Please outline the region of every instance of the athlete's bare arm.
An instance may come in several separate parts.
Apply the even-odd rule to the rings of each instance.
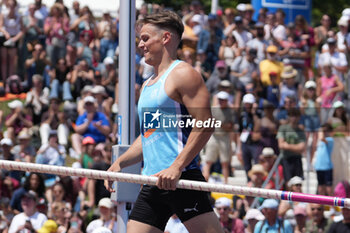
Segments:
[[[182,62],[171,72],[165,83],[165,90],[169,97],[178,102],[186,106],[190,115],[197,120],[201,120],[204,121],[211,118],[210,103],[210,96],[204,83],[202,78],[198,72],[192,68],[189,64]],[[157,186],[162,189],[168,189],[172,190],[176,189],[177,182],[184,168],[190,163],[206,144],[210,137],[213,129],[203,128],[198,128],[194,127],[183,150],[169,168],[155,174],[158,178]]]

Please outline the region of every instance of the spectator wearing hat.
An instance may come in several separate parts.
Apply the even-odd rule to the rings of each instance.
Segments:
[[[49,135],[52,130],[56,130],[57,131],[58,141],[60,145],[66,146],[68,145],[69,129],[67,123],[66,116],[64,112],[60,111],[59,107],[61,102],[60,99],[56,98],[50,98],[49,107],[48,111],[44,112],[41,117],[41,122],[42,122],[39,129],[40,131],[41,144],[46,144],[48,143]]]
[[[199,14],[188,14],[184,16],[184,32],[182,36],[182,48],[181,50],[183,58],[192,65],[194,61],[195,55],[197,48],[197,43],[199,38],[199,34],[202,29],[201,22],[202,24],[202,16]]]
[[[34,162],[36,153],[34,146],[31,143],[31,136],[27,130],[23,130],[19,133],[18,137],[18,141],[19,141],[18,145],[14,146],[11,151],[14,155],[15,157],[15,161],[28,162]]]
[[[245,51],[245,55],[236,57],[230,67],[231,72],[230,74],[236,79],[235,81],[240,84],[236,84],[238,88],[245,92],[245,89],[248,83],[258,82],[259,78],[259,70],[258,72],[259,67],[256,60],[257,52],[257,50],[253,48],[247,48]]]
[[[266,49],[269,45],[269,43],[265,38],[264,24],[260,22],[259,22],[254,25],[254,32],[255,38],[249,41],[248,40],[247,47],[250,48],[256,49],[257,53],[256,59],[257,57],[257,63],[259,63],[263,60],[265,59],[266,55],[265,51]]]
[[[98,203],[99,210],[100,214],[100,218],[92,221],[88,224],[86,231],[87,233],[91,233],[96,229],[103,226],[109,229],[113,232],[117,232],[117,223],[116,218],[113,214],[114,210],[114,205],[110,198],[106,197],[101,199]]]
[[[280,77],[283,70],[283,63],[278,61],[277,62],[277,58],[278,48],[274,45],[269,45],[266,50],[267,54],[267,59],[261,61],[259,65],[260,74],[260,79],[264,87],[271,84],[270,76],[268,75],[272,72],[275,72],[277,75],[277,82],[279,85],[280,81]]]
[[[18,100],[14,100],[10,102],[9,101],[8,106],[11,110],[10,114],[6,116],[5,123],[6,128],[7,126],[7,137],[11,139],[13,143],[14,142],[19,133],[24,129],[28,129],[32,127],[33,126],[32,117],[24,112],[23,109],[23,103]]]
[[[96,146],[96,142],[95,141],[92,137],[88,136],[89,137],[85,137],[82,141],[82,153],[80,157],[80,163],[83,168],[91,168],[93,163],[93,155],[94,147]]]
[[[349,232],[350,232],[350,209],[346,208],[342,208],[342,210],[343,220],[338,222],[333,222],[329,228],[328,233]],[[338,182],[334,190],[334,196],[342,198],[350,198],[350,185],[348,181],[346,180],[345,180]]]
[[[113,100],[113,98],[109,97],[104,86],[102,85],[97,85],[93,87],[91,91],[93,96],[96,100],[97,106],[97,111],[101,112],[105,114],[105,116],[109,117],[111,115],[111,111]]]
[[[48,107],[49,101],[49,89],[46,87],[44,87],[43,77],[42,76],[38,74],[34,74],[33,77],[33,86],[32,88],[27,94],[25,102],[26,107],[32,111],[31,115],[33,116],[33,124],[35,125],[40,123],[41,115]]]
[[[232,232],[239,233],[243,233],[244,231],[244,225],[242,220],[238,218],[233,218],[229,215],[232,213],[232,200],[229,199],[225,197],[221,197],[215,201],[215,209],[219,216],[219,220],[221,225],[223,228],[225,233],[234,233]]]
[[[278,130],[277,136],[280,152],[283,156],[282,161],[283,168],[285,181],[289,181],[292,177],[297,176],[303,177],[303,170],[301,158],[305,150],[306,144],[306,137],[304,131],[299,126],[300,114],[300,110],[295,108],[289,110],[288,114],[289,118],[289,122],[285,125],[281,125]]]
[[[340,100],[340,96],[344,90],[344,86],[340,78],[333,72],[330,60],[328,60],[328,62],[323,63],[322,68],[324,72],[324,76],[323,74],[318,80],[317,78],[317,96],[321,99],[317,100],[321,102],[321,110],[320,114],[321,118],[321,124],[325,123],[331,116],[332,110],[331,112],[332,105],[335,101]]]
[[[239,121],[239,126],[240,138],[239,143],[242,145],[237,147],[242,149],[238,153],[238,157],[243,160],[244,168],[246,172],[249,181],[248,171],[252,168],[252,159],[254,164],[257,164],[259,161],[259,154],[257,150],[260,137],[260,135],[257,131],[258,123],[259,119],[255,111],[256,100],[254,95],[250,93],[243,95],[242,105],[243,103],[243,109],[240,116]]]
[[[67,64],[65,58],[60,58],[52,69],[48,72],[50,79],[50,86],[51,90],[50,93],[49,98],[59,98],[63,100],[64,101],[71,101],[74,99],[73,98],[69,81],[69,77],[71,76],[71,69]]]
[[[265,147],[259,157],[260,161],[260,163],[263,167],[266,172],[270,172],[277,158],[277,156],[273,148],[269,147]],[[269,182],[265,187],[267,189],[276,189],[278,186],[281,190],[283,187],[284,180],[283,175],[283,169],[282,165],[278,165],[277,170],[272,174],[271,181],[273,182]],[[265,175],[264,180],[267,178]]]
[[[80,94],[80,98],[81,99],[77,100],[77,108],[76,106],[78,114],[81,115],[85,112],[85,107],[84,98],[88,96],[92,96],[92,90],[93,86],[91,85],[87,85],[81,90]]]
[[[331,125],[326,123],[320,129],[318,133],[316,155],[314,165],[315,171],[317,172],[318,188],[317,186],[318,194],[323,195],[332,195],[333,191],[332,192],[333,180],[333,165],[331,156],[333,151],[334,143],[334,139],[331,137],[332,129]]]
[[[268,173],[261,164],[254,164],[250,170],[248,172],[248,176],[250,179],[250,180],[247,185],[249,187],[262,188],[263,182],[264,182],[264,178],[268,175]],[[272,183],[272,181],[269,181],[269,183]]]
[[[105,87],[108,94],[108,95],[117,99],[118,97],[117,93],[118,79],[118,74],[115,65],[115,63],[112,57],[106,57],[103,61],[104,67],[105,65],[105,70],[101,73],[102,77],[101,85]]]
[[[296,79],[298,74],[297,70],[292,67],[293,66],[287,65],[289,66],[285,66],[281,75],[281,77],[283,81],[280,85],[280,100],[279,105],[280,107],[284,106],[284,101],[287,95],[288,96],[295,96],[298,100],[299,98],[297,97],[301,96],[301,85],[297,81]],[[298,101],[297,104],[298,106]]]
[[[278,212],[279,216],[283,217],[284,216],[290,216],[289,211],[293,217],[293,208],[298,205],[305,205],[305,203],[298,202],[294,202],[282,200],[279,206]],[[286,186],[287,184],[287,189],[292,192],[302,193],[302,185],[303,179],[299,176],[295,176],[293,177],[287,181]]]
[[[254,231],[255,226],[258,221],[262,221],[266,218],[265,217],[260,211],[261,210],[255,209],[249,209],[246,214],[244,218],[245,221],[247,221],[247,226],[245,230],[246,233],[253,233]]]
[[[250,32],[246,30],[244,25],[243,22],[243,18],[240,16],[236,16],[234,19],[236,26],[236,28],[232,31],[232,35],[236,38],[238,44],[239,50],[240,48],[243,52],[246,47],[248,42],[248,41],[252,40],[253,36]]]
[[[15,215],[23,211],[21,204],[21,199],[24,194],[25,193],[29,191],[33,191],[37,194],[38,198],[43,198],[45,194],[45,187],[44,180],[42,175],[38,173],[30,173],[26,178],[24,183],[23,186],[16,190],[11,198],[10,205]]]
[[[317,138],[317,132],[320,126],[320,116],[319,118],[321,102],[317,98],[316,90],[317,86],[316,81],[310,80],[305,83],[303,92],[300,103],[301,105],[301,111],[303,115],[305,126],[307,141],[310,135],[311,135],[313,139],[312,141],[313,141],[311,152],[311,162],[316,148]]]
[[[44,214],[38,212],[36,208],[37,196],[37,194],[33,191],[29,191],[25,193],[24,193],[22,197],[21,198],[21,205],[23,209],[23,212],[19,213],[20,214],[15,215],[9,228],[9,233],[21,232],[26,230],[24,229],[26,229],[31,232],[39,230],[43,225],[47,218]]]
[[[74,150],[79,154],[81,154],[81,143],[84,138],[89,136],[93,138],[96,143],[106,143],[106,138],[110,132],[110,125],[106,116],[101,112],[97,111],[96,100],[93,96],[86,96],[84,100],[85,113],[79,116],[76,122],[75,132],[72,136],[72,145]]]
[[[326,65],[330,66],[332,70],[332,73],[337,76],[343,81],[348,70],[348,62],[347,62],[345,53],[344,53],[337,51],[337,39],[334,37],[329,37],[327,40],[327,45],[326,43],[323,47],[324,52],[320,55],[319,59],[318,64],[321,68]],[[326,70],[321,73],[325,75]]]
[[[265,232],[279,232],[292,233],[293,229],[289,221],[280,219],[279,220],[277,212],[279,204],[276,199],[266,199],[260,207],[259,210],[264,214],[265,218],[265,220],[259,221],[255,226],[254,233]]]
[[[203,170],[204,177],[208,180],[210,175],[210,171],[212,164],[216,162],[219,156],[222,169],[222,173],[224,177],[224,183],[227,184],[229,175],[229,168],[231,160],[232,153],[231,144],[231,137],[233,129],[235,122],[235,114],[232,108],[231,109],[228,102],[230,96],[228,92],[222,91],[216,94],[218,101],[218,105],[212,107],[212,113],[214,118],[222,122],[221,128],[216,128],[214,132],[208,142],[206,146],[206,152],[205,158],[206,164]]]
[[[324,216],[325,206],[320,204],[315,203],[311,203],[309,204],[308,205],[308,210],[310,210],[310,219],[308,219],[306,223],[305,232],[315,233],[322,232],[329,232],[330,227],[333,222],[331,218],[327,218]]]
[[[208,22],[207,26],[202,29],[198,36],[199,38],[196,51],[201,50],[205,51],[207,55],[207,60],[211,67],[214,67],[217,60],[219,60],[218,56],[219,54],[219,49],[221,45],[221,42],[224,37],[224,35],[222,29],[218,26],[217,15],[213,14],[209,14],[208,17]]]
[[[348,53],[350,45],[350,35],[348,32],[348,26],[349,28],[348,21],[349,21],[347,16],[342,16],[338,21],[337,23],[339,30],[336,34],[337,42],[337,47],[338,51],[346,54]]]
[[[347,134],[348,135],[350,123],[349,118],[346,113],[345,106],[342,101],[337,101],[333,103],[332,108],[334,111],[333,115],[328,119],[327,123],[331,125],[332,129],[332,133],[334,141],[334,145],[332,154],[333,172],[333,180],[334,184],[336,184],[344,179],[346,180],[350,179],[350,175],[349,168],[350,165],[348,159],[347,159],[349,151],[350,151],[349,144],[346,139]]]
[[[50,218],[53,219],[48,221],[54,221],[50,223],[51,226],[52,224],[52,229],[55,223],[56,225],[56,231],[59,232],[67,232],[69,225],[69,221],[72,214],[70,205],[63,201],[56,201],[52,203],[51,208],[51,214]],[[44,226],[49,224],[49,223],[45,222],[43,228],[48,228],[48,226]],[[40,233],[40,229],[39,232]]]
[[[219,84],[217,89],[217,93],[213,95],[212,96],[212,106],[218,106],[219,104],[217,94],[222,91],[229,93],[228,103],[229,107],[236,109],[239,108],[240,102],[241,96],[240,98],[241,92],[238,90],[234,90],[233,84],[228,80],[221,80]]]
[[[294,216],[295,220],[294,233],[298,233],[307,232],[306,229],[306,224],[307,216],[306,209],[304,206],[298,205],[294,207]]]
[[[246,4],[245,5],[245,10],[242,17],[243,19],[243,23],[245,27],[251,31],[254,27],[256,23],[257,22],[253,20],[254,9],[252,5],[248,3]]]

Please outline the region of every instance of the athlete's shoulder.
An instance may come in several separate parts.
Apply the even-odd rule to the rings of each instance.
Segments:
[[[183,61],[179,63],[173,71],[171,75],[172,76],[177,80],[182,82],[186,82],[191,81],[191,82],[202,81],[202,77],[201,76],[191,65],[186,62]]]

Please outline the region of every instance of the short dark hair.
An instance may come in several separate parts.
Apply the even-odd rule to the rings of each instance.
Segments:
[[[184,30],[184,26],[181,19],[178,14],[172,11],[166,10],[159,12],[155,14],[151,14],[144,17],[144,18],[137,21],[137,25],[151,24],[160,28],[168,30],[172,32],[175,32],[179,39],[180,41]]]

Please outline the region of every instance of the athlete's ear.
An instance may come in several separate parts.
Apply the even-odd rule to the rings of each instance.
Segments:
[[[167,31],[166,30],[163,34],[163,40],[164,44],[166,44],[170,42],[172,36],[171,32]]]

